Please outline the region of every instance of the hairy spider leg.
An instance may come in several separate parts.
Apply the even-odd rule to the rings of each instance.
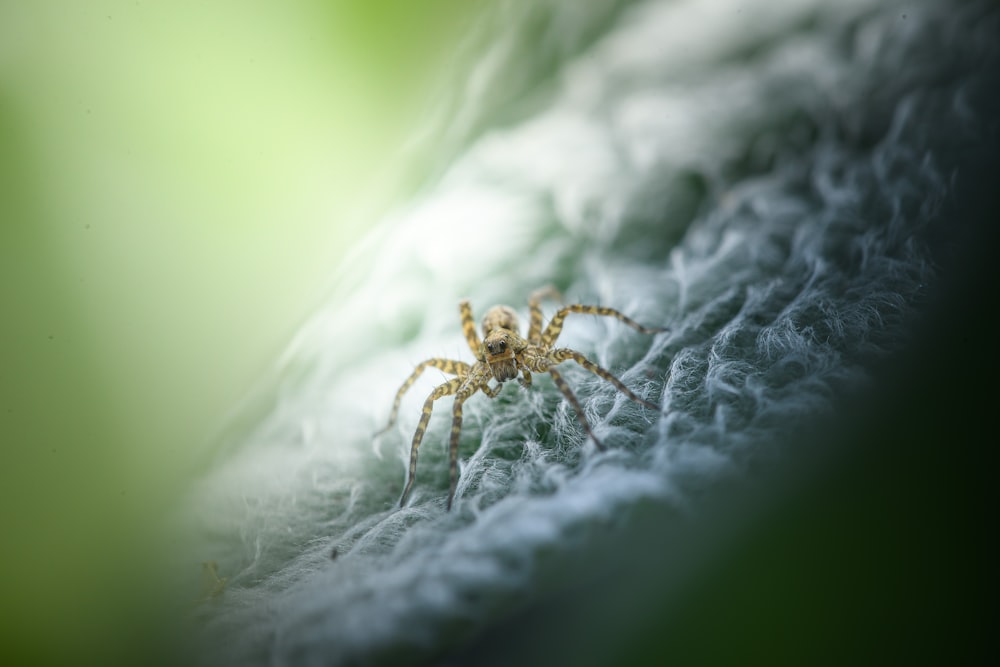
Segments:
[[[543,316],[541,309],[541,299],[548,298],[561,301],[562,297],[559,291],[553,285],[548,285],[534,291],[530,296],[528,301],[530,312],[530,323],[528,335],[528,340],[530,343],[537,344],[541,343],[541,336]]]
[[[470,365],[460,361],[438,358],[432,358],[418,364],[410,376],[397,391],[389,418],[389,423],[382,429],[375,434],[376,438],[392,428],[396,421],[403,396],[412,386],[427,367],[437,368],[446,373],[463,377],[469,374]]]
[[[481,349],[482,345],[478,335],[473,317],[471,306],[469,300],[462,300],[459,305],[463,331],[469,346],[473,354],[476,359],[481,359],[482,355]]]
[[[650,334],[663,332],[669,330],[664,328],[651,328],[645,327],[615,309],[605,307],[577,304],[571,304],[563,307],[553,316],[541,337],[541,345],[549,349],[555,342],[561,332],[564,320],[569,313],[579,313],[613,317],[641,333]]]
[[[453,417],[449,445],[449,493],[447,501],[447,510],[450,511],[457,486],[458,474],[458,450],[463,418],[463,402],[482,388],[491,398],[499,392],[500,384],[493,390],[486,391],[488,379],[485,373],[477,372],[467,378],[456,394],[453,406]]]
[[[529,370],[523,366],[523,362],[518,364],[521,374],[517,379],[521,386],[526,389],[530,389],[532,385],[532,376]]]
[[[581,405],[573,392],[560,373],[556,369],[552,368],[548,371],[551,376],[555,384],[576,412],[577,416],[590,438],[592,439],[599,450],[604,451],[605,448],[602,442],[595,436],[584,411]]]
[[[453,418],[449,443],[449,493],[447,501],[447,510],[450,511],[457,487],[458,473],[457,465],[458,459],[458,450],[463,417],[463,405],[466,400],[480,390],[487,394],[492,400],[502,388],[502,383],[491,388],[488,383],[492,376],[487,364],[480,362],[473,367],[470,373],[463,381],[456,393],[453,406]]]
[[[612,384],[621,392],[634,401],[655,410],[661,410],[658,406],[637,396],[614,375],[602,367],[586,358],[582,353],[568,348],[558,348],[547,353],[546,359],[555,364],[568,360],[574,361],[585,369],[606,380]]]
[[[492,387],[489,386],[488,383],[484,382],[481,387],[481,389],[488,397],[492,399],[496,397],[501,391],[503,386],[502,384],[498,384]]]
[[[445,396],[455,394],[467,379],[460,377],[451,380],[440,385],[433,390],[424,403],[422,414],[412,440],[407,482],[400,500],[400,507],[404,506],[414,482],[418,451],[432,413],[434,401]]]

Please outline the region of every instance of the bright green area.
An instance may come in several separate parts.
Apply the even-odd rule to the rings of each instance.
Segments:
[[[0,3],[0,473],[0,591],[0,660],[8,664],[130,662],[144,648],[160,588],[155,555],[163,550],[162,514],[196,471],[201,452],[226,414],[265,372],[297,326],[319,300],[338,261],[374,216],[398,190],[399,149],[426,109],[437,73],[470,21],[474,4],[460,0],[239,2],[42,1]]]

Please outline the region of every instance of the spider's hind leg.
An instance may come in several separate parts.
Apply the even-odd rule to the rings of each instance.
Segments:
[[[460,302],[459,307],[463,331],[470,349],[475,358],[479,359],[481,355],[481,342],[478,335],[473,317],[471,306],[469,300],[464,300]]]
[[[528,301],[530,312],[530,322],[528,336],[528,341],[533,344],[539,344],[541,340],[541,336],[543,315],[541,309],[541,299],[548,298],[561,301],[562,297],[559,291],[553,285],[548,285],[533,292],[530,296]]]
[[[561,332],[565,318],[569,313],[579,313],[613,317],[618,320],[641,333],[650,334],[659,333],[669,330],[665,328],[651,328],[643,326],[615,309],[599,306],[572,304],[563,307],[553,316],[541,337],[541,345],[547,348],[553,346]]]

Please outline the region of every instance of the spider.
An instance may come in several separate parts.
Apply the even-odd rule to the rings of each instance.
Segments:
[[[587,370],[608,381],[631,400],[658,411],[660,407],[637,396],[611,373],[575,350],[553,347],[562,329],[564,320],[570,312],[613,317],[641,333],[652,334],[668,331],[662,328],[646,328],[615,309],[598,306],[575,304],[562,306],[542,331],[541,300],[546,297],[558,299],[559,295],[555,288],[547,287],[535,291],[529,298],[530,321],[527,339],[520,336],[518,318],[511,306],[497,305],[487,311],[482,321],[483,341],[477,334],[469,301],[463,300],[459,305],[463,331],[476,360],[472,365],[456,360],[434,358],[421,362],[397,391],[387,426],[377,433],[376,437],[391,429],[396,422],[402,398],[426,368],[433,367],[455,377],[436,387],[425,400],[421,416],[412,440],[407,482],[400,500],[400,507],[404,506],[414,483],[418,451],[431,416],[434,402],[445,396],[454,395],[449,451],[450,459],[450,482],[447,509],[451,509],[457,485],[457,455],[463,416],[463,403],[480,390],[492,399],[498,395],[504,382],[515,379],[526,389],[532,386],[532,373],[549,373],[557,387],[575,411],[583,427],[598,449],[604,451],[604,446],[594,434],[582,407],[556,366],[565,361],[572,360]]]

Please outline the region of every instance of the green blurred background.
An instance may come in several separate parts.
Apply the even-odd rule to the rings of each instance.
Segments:
[[[368,224],[407,188],[401,149],[428,109],[443,66],[482,5],[460,0],[298,0],[288,3],[60,1],[0,4],[0,410],[2,517],[0,653],[22,664],[132,662],[155,633],[161,586],[157,556],[170,548],[163,526],[173,501],[192,477],[223,418],[259,379],[327,288],[339,260]]]

